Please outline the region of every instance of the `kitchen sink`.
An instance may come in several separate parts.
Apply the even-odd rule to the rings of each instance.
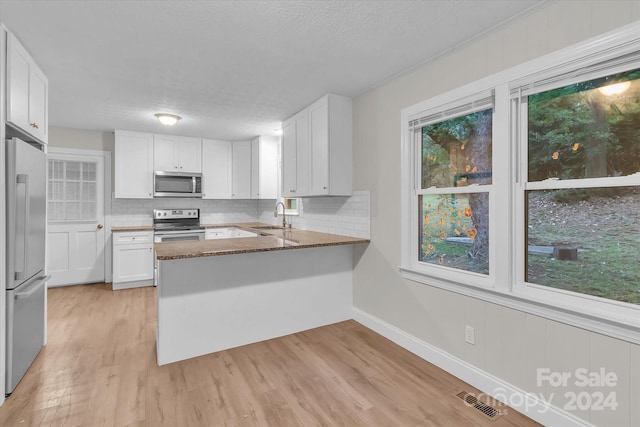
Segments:
[[[268,226],[259,226],[253,227],[251,228],[258,229],[266,230],[270,229],[281,230],[284,228],[281,226],[270,225]]]

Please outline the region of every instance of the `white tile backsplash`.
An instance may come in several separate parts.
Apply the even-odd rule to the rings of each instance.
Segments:
[[[357,190],[349,197],[319,197],[302,199],[302,213],[298,216],[288,216],[287,219],[295,228],[370,239],[370,190]],[[273,215],[274,203],[270,201],[260,201],[258,205],[258,221],[273,224],[279,224],[282,219],[280,215],[277,219]]]
[[[201,212],[201,223],[206,224],[259,221],[270,224],[280,224],[283,217],[274,218],[273,213],[276,200],[208,200],[186,199],[120,199],[112,198],[112,227],[126,226],[152,225],[152,209],[175,209],[199,208]],[[323,197],[302,199],[302,212],[300,216],[288,216],[287,220],[293,222],[293,227],[303,229],[362,238],[370,238],[370,190],[353,191],[352,197]]]
[[[120,199],[112,198],[112,226],[126,226],[153,225],[152,214],[153,209],[178,209],[199,208],[201,212],[201,223],[206,224],[237,222],[251,222],[256,220],[257,214],[257,200],[220,200],[172,199]]]

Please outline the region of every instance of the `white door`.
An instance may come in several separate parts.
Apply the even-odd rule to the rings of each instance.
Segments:
[[[48,153],[48,165],[47,218],[48,222],[47,245],[47,270],[51,277],[48,286],[105,282],[104,191],[104,158],[99,155],[87,155],[55,153]]]

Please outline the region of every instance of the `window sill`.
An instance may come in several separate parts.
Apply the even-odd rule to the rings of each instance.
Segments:
[[[613,319],[604,319],[566,308],[551,305],[546,302],[534,300],[529,297],[524,298],[512,293],[502,292],[492,288],[482,287],[466,284],[433,276],[417,270],[405,267],[399,268],[403,278],[409,280],[485,301],[548,319],[580,328],[636,344],[640,344],[640,326],[635,326]]]

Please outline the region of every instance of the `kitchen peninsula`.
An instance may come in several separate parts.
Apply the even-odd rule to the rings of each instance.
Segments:
[[[259,223],[226,224],[260,234],[256,237],[249,237],[183,242],[156,243],[158,321],[156,339],[158,364],[161,365],[346,320],[351,318],[352,296],[353,245],[369,242],[365,239],[294,229],[283,229]]]

